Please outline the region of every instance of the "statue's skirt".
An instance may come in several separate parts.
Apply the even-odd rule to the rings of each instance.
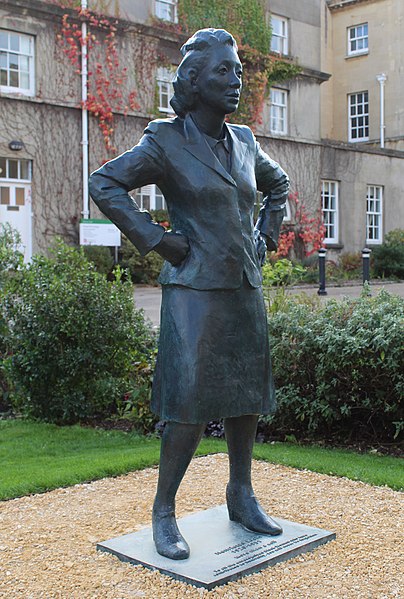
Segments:
[[[240,289],[210,290],[197,290],[175,285],[163,285],[159,347],[152,392],[152,409],[162,420],[186,423],[202,423],[226,417],[233,417],[249,414],[269,414],[275,410],[275,396],[270,361],[266,312],[261,288],[252,288],[246,279]]]

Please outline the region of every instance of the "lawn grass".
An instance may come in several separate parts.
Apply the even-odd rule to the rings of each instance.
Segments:
[[[387,486],[397,491],[404,490],[404,462],[402,458],[369,453],[358,453],[349,450],[325,448],[314,446],[302,446],[297,444],[276,443],[272,444],[256,444],[254,448],[254,458],[274,463],[330,475],[340,476],[378,486]]]
[[[155,438],[149,438],[133,433],[125,433],[117,431],[107,431],[77,426],[64,427],[21,420],[0,421],[0,500],[8,499],[29,494],[47,491],[55,488],[122,474],[158,464],[159,459],[160,441]],[[223,451],[224,443],[213,439],[205,439],[197,450],[199,455]]]
[[[19,420],[0,421],[0,499],[4,500],[74,484],[122,474],[158,464],[160,443],[158,439],[145,437],[132,433],[99,430],[77,426],[65,427]],[[336,450],[282,443],[269,444],[257,444],[254,449],[254,457],[265,461],[363,481],[375,485],[386,485],[397,490],[404,489],[404,475],[403,460],[399,458],[367,454],[357,454],[351,451]],[[225,441],[209,438],[202,441],[196,455],[227,451]]]

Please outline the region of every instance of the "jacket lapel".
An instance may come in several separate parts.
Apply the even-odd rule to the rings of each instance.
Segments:
[[[241,170],[243,165],[245,156],[247,149],[247,144],[241,141],[235,134],[230,125],[230,127],[228,124],[227,129],[230,133],[232,145],[232,166],[231,171],[235,176]]]
[[[186,115],[184,124],[187,141],[184,145],[184,149],[190,153],[204,164],[215,171],[231,184],[237,186],[232,176],[227,172],[213,153],[205,139],[195,124],[190,115]],[[240,143],[234,135],[232,135],[232,159],[234,162],[235,148],[234,138],[236,140],[236,145]]]

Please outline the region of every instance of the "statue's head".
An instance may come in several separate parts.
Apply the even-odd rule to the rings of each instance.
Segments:
[[[235,111],[238,104],[241,85],[241,73],[242,69],[237,52],[237,44],[233,36],[223,29],[216,29],[210,28],[197,31],[181,48],[183,59],[179,66],[173,83],[174,89],[174,95],[170,103],[177,115],[183,117],[195,107],[199,100],[209,104],[210,100],[215,101],[220,111],[220,95],[223,112],[227,114]]]

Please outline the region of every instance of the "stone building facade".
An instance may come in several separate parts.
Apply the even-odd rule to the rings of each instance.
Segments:
[[[327,234],[326,245],[335,257],[341,252],[358,251],[368,244],[380,243],[389,230],[404,226],[404,161],[404,125],[402,100],[403,62],[400,56],[399,25],[403,16],[397,0],[278,0],[267,0],[265,6],[273,27],[272,51],[291,58],[301,66],[301,73],[292,80],[272,87],[263,111],[262,123],[256,125],[255,131],[263,147],[290,172],[292,187],[314,214],[322,205]],[[76,244],[83,208],[81,107],[81,82],[77,69],[68,59],[60,42],[61,20],[65,11],[53,3],[40,0],[3,0],[0,9],[0,51],[1,55],[0,106],[0,222],[9,222],[21,231],[28,259],[32,253],[46,251],[56,234]],[[177,0],[112,0],[102,4],[118,21],[116,34],[119,64],[128,68],[122,86],[123,96],[136,90],[136,103],[125,117],[123,108],[114,112],[113,141],[118,153],[136,144],[150,118],[170,115],[169,99],[172,75],[180,59],[178,48],[183,40],[174,28],[164,27],[164,23],[177,20]],[[109,157],[96,117],[89,119],[90,172]],[[136,192],[138,201],[146,208],[160,208],[165,201],[154,185]],[[386,74],[384,148],[380,148],[380,84],[376,76]],[[90,54],[89,70],[94,72],[98,58],[96,50]],[[90,203],[90,217],[99,217],[95,206]],[[155,56],[165,56],[163,61],[156,61]],[[287,217],[293,221],[293,209]]]

